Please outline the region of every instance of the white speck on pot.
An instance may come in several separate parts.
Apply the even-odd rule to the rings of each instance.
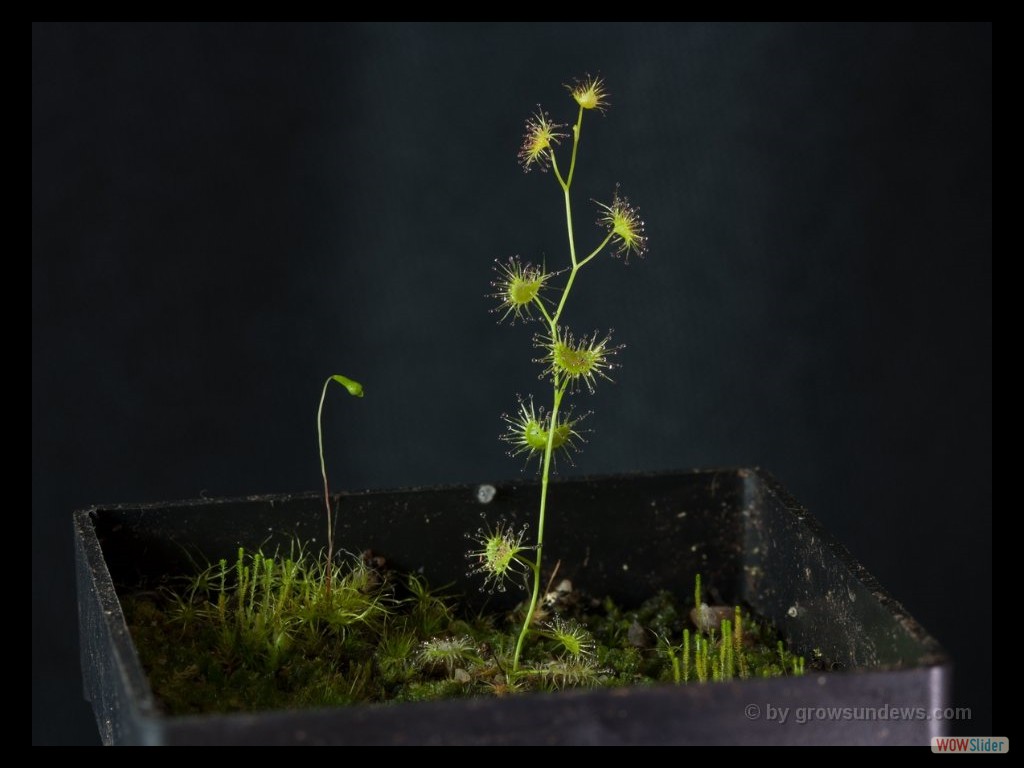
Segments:
[[[677,514],[677,518],[681,519],[686,517],[688,512],[684,511]]]
[[[483,504],[487,504],[492,501],[496,494],[496,489],[493,485],[487,484],[481,484],[477,490],[477,500]]]
[[[799,612],[797,606],[793,604],[787,611],[787,615],[791,618],[796,618]]]
[[[625,562],[622,566],[622,570],[624,571],[628,571],[629,569],[629,565],[626,563]]]

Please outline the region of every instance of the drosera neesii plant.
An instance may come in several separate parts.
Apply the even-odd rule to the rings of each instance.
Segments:
[[[550,384],[550,407],[535,407],[533,396],[519,399],[517,412],[502,417],[507,427],[502,439],[511,445],[510,453],[537,460],[541,481],[535,540],[527,545],[524,532],[502,524],[480,530],[477,548],[468,554],[475,564],[473,570],[485,575],[485,586],[502,589],[505,582],[525,576],[530,595],[511,661],[510,678],[520,675],[524,644],[533,627],[540,602],[548,489],[556,452],[573,453],[583,440],[579,423],[589,414],[574,415],[565,399],[585,388],[590,392],[617,367],[614,358],[621,347],[612,343],[611,332],[577,333],[566,324],[566,310],[579,272],[604,252],[628,262],[630,255],[643,257],[648,249],[645,225],[638,212],[616,187],[609,202],[597,202],[598,224],[605,232],[595,248],[585,253],[578,250],[572,199],[584,118],[588,113],[605,111],[609,105],[609,95],[602,77],[587,76],[566,87],[578,108],[576,120],[567,134],[568,126],[553,121],[540,106],[526,121],[524,138],[518,157],[525,172],[551,170],[563,196],[568,249],[568,264],[558,272],[514,257],[496,265],[495,297],[498,301],[499,321],[539,321],[544,329],[533,336],[543,370],[541,378]],[[584,631],[566,634],[564,625],[554,623],[541,633],[587,647]],[[572,139],[568,167],[560,166],[555,149],[563,140]],[[578,666],[587,662],[587,655],[568,653],[567,660]],[[560,291],[555,286],[556,280],[564,276]]]

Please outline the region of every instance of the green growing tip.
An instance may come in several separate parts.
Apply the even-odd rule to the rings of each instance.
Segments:
[[[362,398],[364,395],[364,390],[361,384],[345,376],[336,374],[331,376],[331,379],[345,387],[351,396]]]

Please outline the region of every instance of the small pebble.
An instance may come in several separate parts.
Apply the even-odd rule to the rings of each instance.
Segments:
[[[627,632],[627,639],[630,644],[637,648],[647,648],[650,644],[650,639],[649,634],[645,629],[638,621],[634,620]]]
[[[733,607],[725,606],[712,606],[702,603],[700,607],[692,609],[690,613],[690,620],[699,631],[708,632],[713,629],[718,631],[723,620],[733,618],[735,612]]]

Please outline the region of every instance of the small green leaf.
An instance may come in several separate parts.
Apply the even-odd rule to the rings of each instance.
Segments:
[[[350,395],[360,398],[364,396],[364,392],[363,387],[360,383],[341,375],[332,375],[331,378],[332,379],[346,388]]]

